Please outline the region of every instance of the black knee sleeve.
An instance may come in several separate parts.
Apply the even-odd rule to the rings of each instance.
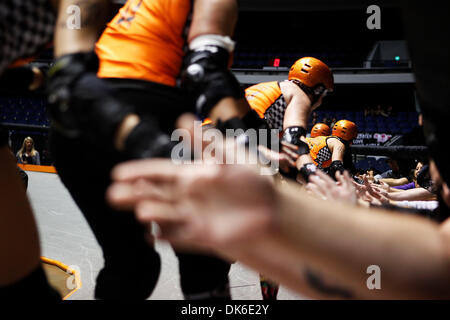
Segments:
[[[98,276],[95,291],[95,298],[106,300],[115,300],[119,299],[128,300],[143,300],[148,298],[152,293],[155,287],[159,277],[161,265],[160,255],[154,249],[150,249],[147,253],[143,252],[141,257],[130,258],[124,255],[122,260],[111,262],[107,261],[104,268],[100,272]]]
[[[187,300],[230,300],[229,283],[228,274],[231,266],[230,263],[215,257],[181,253],[176,253],[179,260],[179,266],[181,286],[184,295]]]

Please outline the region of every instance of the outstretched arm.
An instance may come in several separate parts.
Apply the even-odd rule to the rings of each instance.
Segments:
[[[340,281],[339,292],[349,293],[352,298],[450,298],[450,231],[449,224],[440,226],[418,217],[398,215],[388,211],[360,208],[322,201],[312,198],[295,185],[278,191],[261,177],[243,168],[239,169],[231,166],[203,168],[173,166],[170,162],[146,161],[119,166],[113,176],[117,183],[110,191],[109,198],[116,205],[137,205],[137,216],[144,224],[154,220],[160,224],[165,238],[175,243],[196,247],[207,247],[239,260],[295,290],[300,292],[304,289],[301,280],[305,275],[301,266],[308,265],[315,272]],[[367,267],[377,265],[381,270],[381,290],[369,290],[366,284],[368,278]],[[279,267],[284,262],[289,265],[290,272]],[[163,186],[165,192],[154,193]],[[151,188],[144,188],[146,181]],[[272,248],[269,255],[266,248]]]
[[[425,189],[421,188],[416,188],[414,189],[406,190],[399,192],[394,192],[388,193],[388,197],[390,200],[397,201],[419,201],[436,200],[436,196]]]

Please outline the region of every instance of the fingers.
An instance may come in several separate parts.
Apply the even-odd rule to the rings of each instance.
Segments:
[[[345,170],[343,175],[340,171],[337,171],[336,174],[336,178],[339,184],[340,183],[344,188],[348,188],[349,183],[348,180],[348,172],[346,171]]]
[[[333,184],[334,186],[335,182],[328,174],[327,174],[320,170],[318,170],[317,169],[316,174],[328,184]]]
[[[296,152],[292,151],[292,149],[288,148],[282,147],[282,152],[286,154],[290,157],[295,161],[300,157]]]
[[[283,153],[279,153],[269,149],[263,146],[259,146],[258,149],[263,155],[266,159],[273,161],[278,161],[283,171],[286,171],[287,167],[295,167],[295,162],[290,155]]]
[[[258,146],[258,149],[261,154],[267,159],[273,161],[278,161],[280,157],[280,154],[269,149],[263,146]]]
[[[281,142],[282,148],[284,148],[288,150],[294,150],[292,151],[298,150],[298,147],[285,141],[283,141]]]
[[[128,181],[135,180],[139,178],[144,178],[156,181],[170,182],[175,180],[177,175],[183,167],[181,166],[177,166],[167,159],[151,159],[149,160],[145,160],[131,161],[118,165],[114,168],[113,168],[111,176],[113,181],[123,182]]]
[[[185,113],[178,118],[176,122],[176,127],[180,129],[184,129],[188,130],[191,134],[191,136],[193,136],[194,130],[194,123],[195,121],[199,121],[197,117],[194,115],[189,113]]]
[[[172,199],[171,192],[167,186],[159,186],[142,179],[140,179],[133,183],[115,183],[109,187],[106,193],[107,201],[114,207],[120,210],[131,210],[136,206],[138,202],[147,199],[151,199],[163,202],[170,202]]]
[[[329,198],[330,192],[333,188],[335,186],[335,182],[327,175],[321,171],[317,171],[315,175],[311,176],[310,180],[310,184],[311,184],[315,185],[317,189],[324,197]]]
[[[328,200],[326,194],[324,194],[323,189],[319,187],[319,186],[312,182],[311,182],[306,185],[306,190],[308,191],[319,198],[323,200]]]
[[[281,154],[280,155],[280,162],[288,163],[290,167],[295,167],[295,161],[288,155],[283,153]]]

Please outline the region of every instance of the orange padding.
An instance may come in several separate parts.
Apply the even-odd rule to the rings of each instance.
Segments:
[[[56,168],[52,166],[44,166],[25,164],[18,164],[19,167],[26,171],[42,172],[47,173],[57,173]]]
[[[63,298],[63,300],[65,300],[82,287],[81,279],[79,274],[76,270],[71,268],[59,261],[51,259],[45,257],[41,257],[41,261],[46,264],[53,265],[59,268],[65,272],[74,276],[75,277],[76,289],[75,289]]]

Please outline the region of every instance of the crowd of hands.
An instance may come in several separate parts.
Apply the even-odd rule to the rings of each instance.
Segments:
[[[135,160],[118,165],[112,172],[112,183],[107,193],[107,201],[115,208],[134,211],[138,220],[147,225],[155,223],[159,226],[158,238],[171,242],[175,246],[192,250],[232,251],[233,245],[239,246],[252,237],[261,238],[277,227],[277,212],[279,208],[279,190],[286,188],[298,188],[298,196],[311,197],[311,201],[317,200],[362,207],[379,206],[394,203],[389,185],[383,182],[375,183],[366,175],[360,176],[363,183],[355,181],[349,172],[337,172],[335,180],[319,169],[308,182],[288,180],[279,174],[272,176],[262,176],[259,165],[226,165],[205,161],[200,164],[177,165],[168,159]],[[295,166],[296,154],[292,151],[297,147],[283,143],[280,154],[260,146],[260,151],[267,157],[278,160],[280,164],[280,171]],[[180,122],[180,128],[192,129],[192,116],[185,116]],[[233,143],[227,143],[223,149],[235,147]],[[149,241],[153,241],[153,234],[149,232]]]

